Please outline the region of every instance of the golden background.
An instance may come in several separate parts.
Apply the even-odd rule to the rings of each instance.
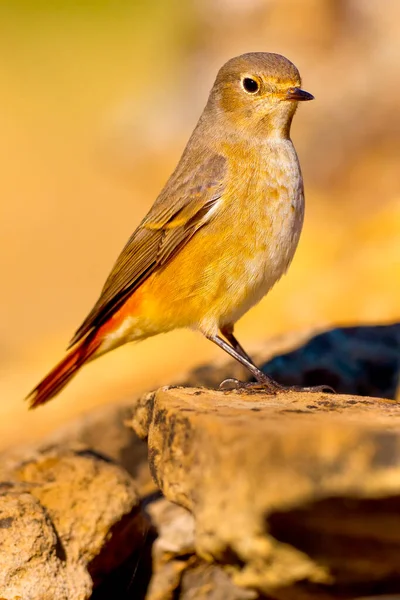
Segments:
[[[242,319],[236,331],[245,346],[284,332],[342,324],[390,322],[400,317],[400,118],[400,2],[393,0],[210,0],[92,1],[2,1],[0,5],[0,152],[1,177],[0,232],[1,313],[0,332],[0,447],[32,439],[87,409],[171,381],[189,367],[221,355],[221,351],[193,332],[176,332],[121,349],[86,367],[54,403],[31,413],[21,400],[63,354],[65,346],[95,300],[119,251],[160,190],[175,165],[203,107],[219,66],[232,56],[249,51],[271,51],[284,54],[299,67],[304,85],[317,99],[300,107],[291,132],[303,166],[307,205],[304,231],[293,265],[287,275],[263,302]]]

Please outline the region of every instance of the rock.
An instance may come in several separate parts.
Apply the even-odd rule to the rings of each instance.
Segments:
[[[148,467],[147,454],[147,445],[129,428],[124,423],[130,417],[132,400],[118,404],[100,407],[88,413],[58,429],[51,434],[32,446],[19,446],[0,453],[0,477],[7,477],[7,473],[13,470],[18,464],[38,455],[51,451],[60,452],[70,451],[75,452],[81,452],[90,449],[120,465],[135,479],[135,483],[141,496],[157,491],[151,478]]]
[[[231,578],[221,567],[212,564],[208,564],[203,561],[199,561],[194,566],[184,572],[180,583],[179,600],[254,600],[260,597],[256,591],[240,588],[233,583]]]
[[[281,395],[273,398],[259,394],[245,394],[168,388],[142,397],[134,404],[134,431],[125,425],[132,412],[132,401],[99,408],[63,427],[34,446],[14,448],[0,454],[0,520],[0,598],[28,600],[66,599],[121,600],[250,600],[267,596],[285,600],[365,596],[371,591],[400,592],[400,577],[396,557],[399,547],[399,521],[397,405],[377,399],[321,395]],[[342,328],[322,333],[290,334],[253,349],[254,357],[270,375],[287,384],[307,385],[330,382],[338,390],[394,397],[399,367],[399,325],[376,327]],[[248,378],[247,372],[237,363],[221,357],[220,361],[197,369],[182,379],[186,384],[216,386],[226,377]],[[151,472],[168,499],[160,498],[149,470],[146,439],[148,437]]]
[[[331,385],[338,393],[380,397],[395,399],[399,385],[400,363],[400,322],[389,325],[349,327],[338,328],[327,331],[312,337],[307,343],[288,353],[275,357],[263,366],[263,372],[289,386],[311,386],[321,384]]]
[[[347,590],[351,597],[365,595],[366,589],[400,592],[400,405],[384,399],[309,393],[290,393],[268,396],[262,393],[219,392],[202,389],[162,388],[155,393],[145,396],[136,408],[131,425],[139,436],[148,438],[150,468],[156,481],[168,500],[177,503],[193,514],[195,522],[195,547],[197,555],[204,560],[227,566],[235,584],[277,598],[333,597]]]
[[[183,572],[192,564],[196,562],[194,542],[194,520],[192,515],[186,510],[162,498],[147,507],[153,525],[158,532],[158,536],[153,546],[152,552],[153,560],[153,574],[145,600],[174,600],[176,592],[180,585]]]
[[[43,452],[16,465],[9,476],[14,483],[3,484],[3,494],[0,499],[2,514],[0,524],[2,567],[0,577],[0,596],[11,600],[19,595],[25,600],[82,600],[90,597],[93,585],[98,583],[111,571],[123,562],[143,541],[143,530],[150,527],[139,507],[139,497],[133,481],[125,470],[91,451],[57,451],[53,449]]]
[[[64,552],[52,523],[44,507],[23,487],[3,484],[0,493],[0,598],[7,600],[79,600],[89,598],[92,587],[91,577],[84,565],[65,561]]]
[[[195,553],[194,540],[194,520],[192,514],[188,511],[168,501],[164,498],[161,498],[156,501],[148,505],[147,510],[150,516],[152,524],[158,532],[158,537],[155,543],[154,554],[155,561],[166,562],[170,557],[179,558]]]
[[[124,423],[130,418],[132,399],[118,404],[103,406],[83,416],[55,432],[51,437],[47,437],[45,441],[45,447],[88,448],[107,457],[124,468],[134,479],[140,495],[144,495],[154,492],[156,488],[151,479],[148,467],[146,444]]]
[[[185,509],[163,498],[154,501],[147,508],[153,525],[158,534],[152,549],[153,563],[153,573],[146,596],[146,600],[188,600],[252,600],[259,597],[256,592],[240,588],[233,583],[230,577],[220,566],[207,563],[196,556],[195,551],[194,519],[191,513]]]

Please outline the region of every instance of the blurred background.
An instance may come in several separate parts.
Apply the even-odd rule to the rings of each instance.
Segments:
[[[0,187],[0,266],[2,290],[0,296],[0,447],[32,439],[83,411],[174,380],[187,368],[221,355],[221,350],[192,332],[176,332],[118,350],[85,368],[56,401],[35,412],[28,412],[22,399],[63,354],[68,341],[96,299],[109,270],[133,229],[153,202],[176,163],[204,105],[218,69],[229,57],[250,51],[271,51],[284,54],[298,66],[303,78],[303,87],[315,95],[316,101],[300,106],[291,132],[304,172],[307,205],[304,232],[291,270],[264,301],[241,320],[236,331],[245,346],[285,333],[342,324],[388,323],[400,317],[400,118],[400,4],[399,0],[93,0],[53,0],[41,1],[2,0],[0,4]]]

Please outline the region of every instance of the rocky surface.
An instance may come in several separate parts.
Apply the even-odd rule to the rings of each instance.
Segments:
[[[195,521],[193,515],[185,509],[163,498],[160,498],[148,505],[147,510],[154,528],[157,532],[157,537],[152,548],[152,576],[145,596],[146,600],[213,600],[252,600],[260,596],[257,592],[236,585],[228,573],[219,565],[202,560],[196,553],[195,546]]]
[[[398,592],[400,587],[400,405],[383,399],[322,394],[294,393],[267,396],[262,393],[216,392],[203,389],[164,388],[153,394],[148,394],[137,406],[131,425],[139,435],[148,438],[150,467],[157,483],[167,498],[189,510],[195,518],[195,547],[197,555],[206,561],[228,566],[235,584],[279,598],[333,594],[334,590],[365,592],[365,586],[392,583]]]
[[[64,551],[59,542],[55,529],[44,507],[26,489],[11,486],[8,490],[3,484],[0,499],[0,542],[1,558],[0,581],[0,597],[8,599],[20,598],[50,600],[54,598],[65,600],[83,598],[89,598],[92,586],[90,575],[83,564],[68,564],[63,559]]]
[[[338,393],[365,396],[374,396],[393,399],[398,394],[400,367],[400,322],[389,325],[375,326],[345,327],[329,330],[316,335],[298,348],[274,357],[264,365],[263,370],[272,377],[280,380],[288,386],[311,386],[323,383],[332,386]]]
[[[216,392],[198,386],[216,387],[226,377],[246,378],[246,373],[236,362],[222,361],[200,368],[181,379],[189,388],[165,388],[137,399],[98,409],[56,431],[35,446],[14,448],[0,454],[0,600],[257,600],[263,598],[282,600],[347,600],[400,592],[400,470],[399,405],[386,399],[324,394],[283,394],[272,397],[262,393]],[[378,327],[342,328],[313,336],[295,334],[254,349],[254,357],[277,380],[290,384],[334,383],[338,390],[394,397],[397,382],[400,340],[398,325]]]
[[[141,542],[143,529],[148,525],[139,509],[139,498],[135,484],[125,470],[109,462],[94,452],[89,450],[77,452],[50,450],[25,459],[11,470],[2,473],[5,480],[0,486],[0,598],[31,600],[82,600],[90,597],[93,586],[124,561]]]
[[[19,464],[31,458],[53,451],[62,451],[83,452],[88,449],[120,465],[134,478],[138,493],[142,496],[157,490],[149,472],[147,460],[147,445],[129,428],[124,424],[131,414],[132,399],[119,404],[102,407],[92,411],[58,429],[35,445],[19,446],[0,452],[0,479],[6,478],[7,474],[17,469]]]

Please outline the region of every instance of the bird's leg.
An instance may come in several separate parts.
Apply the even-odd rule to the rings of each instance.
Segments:
[[[250,363],[254,364],[251,358],[247,353],[234,335],[233,330],[234,332],[233,325],[227,325],[220,328],[222,334],[228,341],[235,350]]]
[[[283,388],[271,378],[262,372],[251,360],[248,356],[244,356],[236,349],[226,342],[220,337],[217,335],[207,335],[206,337],[217,345],[249,370],[257,381],[259,386],[261,385],[263,390],[275,394]],[[234,384],[234,387],[245,387],[249,384],[233,379],[227,379],[220,385],[229,384]]]
[[[289,391],[316,392],[330,392],[335,393],[335,390],[329,386],[325,385],[305,387],[299,386],[285,386],[280,384],[263,372],[257,367],[238,341],[234,335],[232,326],[221,327],[221,332],[230,343],[230,345],[218,336],[207,335],[207,337],[248,369],[256,380],[256,383],[250,382],[243,382],[233,378],[226,379],[220,383],[220,389],[238,389],[242,388],[249,389],[258,389],[274,395],[279,392]]]

